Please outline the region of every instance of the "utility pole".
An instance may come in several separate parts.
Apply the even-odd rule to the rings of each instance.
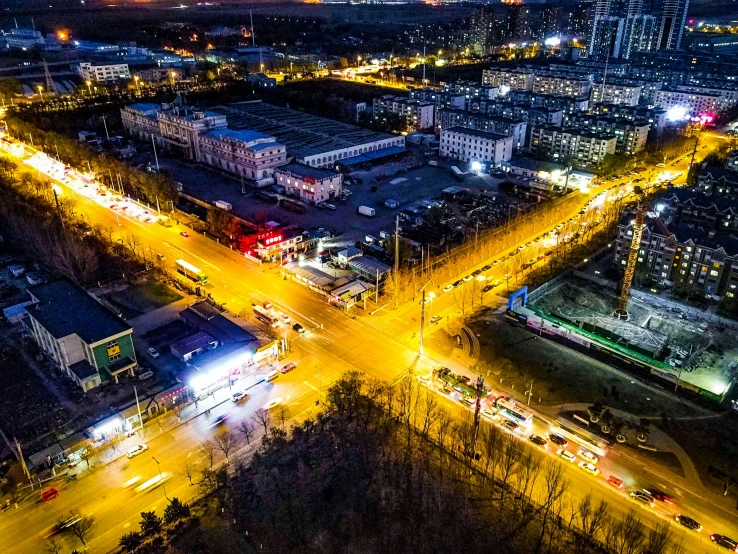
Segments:
[[[141,437],[142,439],[143,437],[143,424],[140,406],[137,391],[136,386],[134,386],[134,391],[138,413],[140,423]]]
[[[422,88],[426,88],[426,47],[424,44],[423,57],[423,72],[422,79],[423,81]]]
[[[20,443],[15,437],[14,440],[17,451],[18,458],[21,463],[22,468],[27,478],[31,481],[31,476],[26,464],[22,451]]]
[[[155,157],[157,172],[159,171],[159,164],[157,155],[156,151],[156,147],[153,133],[152,135],[152,142],[154,155]]]
[[[476,444],[478,439],[479,425],[480,421],[481,399],[484,388],[484,381],[480,374],[477,379],[476,384],[476,398],[473,425],[472,441],[471,445],[471,451],[469,454],[473,461],[476,453]]]
[[[531,380],[529,388],[526,392],[527,397],[528,397],[527,401],[527,405],[529,406],[531,401],[533,385],[533,380]]]
[[[64,219],[63,218],[57,192],[55,188],[52,185],[52,190],[54,197],[55,203],[60,221],[63,230],[64,229],[65,229]]]
[[[106,119],[104,115],[102,117],[106,134],[106,137],[109,142],[110,140],[110,139],[106,122]]]
[[[376,269],[376,273],[375,290],[375,302],[378,306],[378,296],[379,282],[378,269]]]
[[[423,341],[424,330],[425,310],[425,303],[426,293],[425,286],[422,290],[421,306],[420,329],[419,349],[419,353],[421,356],[424,354]]]

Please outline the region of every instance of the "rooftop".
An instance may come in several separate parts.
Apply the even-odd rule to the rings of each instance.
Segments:
[[[254,131],[246,130],[236,130],[225,128],[221,129],[215,129],[205,132],[204,135],[216,139],[220,139],[224,137],[239,141],[246,143],[262,139],[270,139],[271,137]]]
[[[131,330],[131,326],[116,316],[90,296],[83,289],[63,278],[28,288],[30,295],[39,302],[35,307],[30,307],[26,310],[35,319],[51,334],[56,338],[61,338],[74,334],[78,335],[86,344],[93,344]]]
[[[315,168],[303,164],[295,163],[291,163],[277,168],[276,172],[287,172],[294,176],[302,178],[307,177],[317,180],[330,179],[335,177],[338,173],[329,169]]]
[[[134,103],[125,107],[128,109],[144,113],[148,113],[155,112],[161,109],[161,105],[153,103]]]
[[[557,170],[562,171],[566,168],[564,165],[552,162],[534,159],[528,157],[523,156],[512,159],[509,163],[511,167],[517,167],[534,171],[541,171],[552,172]]]
[[[362,145],[380,140],[394,138],[394,136],[365,129],[351,125],[258,101],[252,101],[217,107],[212,110],[219,114],[227,116],[229,127],[233,129],[249,129],[275,137],[278,142],[285,145],[290,154],[298,158]]]
[[[472,136],[488,140],[502,140],[508,138],[512,138],[498,133],[494,133],[467,128],[459,126],[456,126],[443,130],[443,132],[452,132],[460,134]]]

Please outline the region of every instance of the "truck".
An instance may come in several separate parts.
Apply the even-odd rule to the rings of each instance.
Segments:
[[[463,181],[467,173],[462,171],[456,166],[451,166],[451,170],[457,180]]]
[[[375,209],[370,207],[364,206],[359,206],[357,209],[357,213],[358,213],[365,216],[370,218],[375,217],[376,213]]]
[[[232,211],[232,205],[226,201],[218,200],[214,202],[214,203],[216,207],[222,209],[226,211]]]
[[[304,213],[307,211],[305,205],[290,199],[283,198],[279,202],[280,206],[288,210],[292,211],[296,213]]]
[[[176,260],[176,268],[178,272],[193,281],[201,285],[206,285],[209,283],[208,276],[198,268],[182,259]]]

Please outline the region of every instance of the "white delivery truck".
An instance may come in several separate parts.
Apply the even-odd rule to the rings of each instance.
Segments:
[[[356,209],[358,213],[367,217],[375,217],[376,213],[374,208],[369,207],[365,206],[360,206]]]

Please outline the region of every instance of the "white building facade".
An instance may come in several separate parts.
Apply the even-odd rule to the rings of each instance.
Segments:
[[[310,203],[324,202],[340,196],[342,189],[342,174],[334,171],[322,168],[315,168],[302,164],[292,163],[279,168],[275,172],[275,183],[285,187],[285,192],[289,195],[298,197]]]
[[[441,130],[439,156],[454,159],[469,163],[478,162],[498,166],[511,159],[514,148],[512,137],[494,133],[460,127],[453,127]]]
[[[84,81],[101,82],[113,82],[131,78],[129,67],[127,63],[82,62],[76,67],[77,72]]]

